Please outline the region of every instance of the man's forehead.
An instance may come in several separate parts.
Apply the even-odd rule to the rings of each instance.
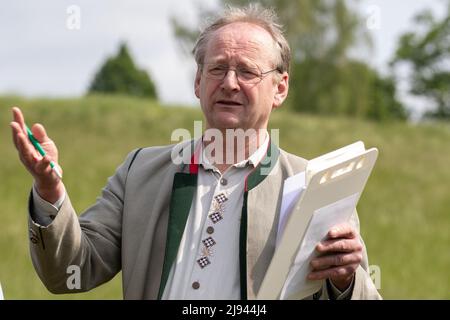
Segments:
[[[212,35],[208,43],[207,50],[207,55],[211,54],[215,55],[223,53],[229,53],[225,51],[238,51],[238,53],[260,56],[261,55],[272,55],[274,47],[274,42],[270,34],[263,28],[257,25],[249,23],[235,22],[224,26],[215,31]]]
[[[245,22],[235,22],[223,26],[216,30],[215,29],[214,36],[217,38],[223,38],[234,39],[237,41],[247,39],[250,37],[254,39],[255,41],[263,43],[266,42],[270,43],[272,41],[272,37],[268,31],[262,27],[253,23]]]

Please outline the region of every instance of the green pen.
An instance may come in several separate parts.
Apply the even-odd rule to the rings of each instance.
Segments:
[[[44,157],[46,154],[42,147],[37,140],[33,135],[31,131],[28,126],[25,125],[27,130],[28,137],[30,141],[36,149],[40,154],[40,155]],[[51,168],[60,179],[62,179],[62,175],[61,173],[53,161],[51,161],[50,164]]]

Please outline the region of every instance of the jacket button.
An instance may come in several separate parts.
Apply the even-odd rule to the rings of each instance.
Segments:
[[[225,186],[226,186],[228,182],[227,179],[223,178],[221,178],[220,183]]]
[[[31,228],[29,229],[30,237],[30,241],[34,244],[38,243],[38,237],[36,231]]]
[[[200,283],[196,281],[192,283],[192,288],[196,290],[199,289],[200,285]]]
[[[211,226],[209,226],[206,230],[207,233],[209,234],[213,234],[214,232],[214,228]]]
[[[30,233],[32,237],[36,237],[37,235],[38,234],[34,231],[36,230],[33,230],[31,227],[29,230],[29,234]]]

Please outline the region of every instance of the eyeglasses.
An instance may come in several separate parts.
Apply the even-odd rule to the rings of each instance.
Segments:
[[[210,63],[208,64],[203,64],[202,67],[204,75],[209,79],[216,80],[223,80],[230,70],[233,70],[235,73],[238,81],[245,84],[256,84],[260,82],[266,75],[274,71],[280,72],[278,68],[263,72],[256,66],[245,66],[243,65],[232,68],[225,64],[217,63]]]

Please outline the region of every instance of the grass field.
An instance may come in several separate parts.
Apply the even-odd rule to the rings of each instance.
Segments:
[[[385,299],[450,299],[450,266],[450,125],[414,125],[402,123],[376,123],[344,118],[312,116],[292,113],[282,109],[273,113],[271,128],[280,128],[280,144],[283,149],[306,158],[311,158],[358,140],[363,140],[368,147],[375,146],[379,148],[379,158],[358,206],[362,231],[368,250],[370,264],[381,268],[381,293]],[[26,100],[16,97],[0,97],[0,147],[2,151],[0,170],[0,279],[6,299],[122,299],[120,274],[112,281],[88,293],[71,295],[53,295],[46,290],[33,269],[28,250],[27,213],[27,197],[33,180],[19,161],[11,140],[9,124],[11,117],[10,108],[15,105],[21,107],[29,124],[39,122],[45,125],[50,136],[58,144],[61,164],[64,170],[64,181],[74,206],[80,213],[95,201],[107,179],[130,151],[136,147],[169,144],[172,131],[177,128],[193,129],[193,121],[203,119],[199,109],[160,106],[154,102],[123,97],[96,97],[60,100],[40,99]]]

